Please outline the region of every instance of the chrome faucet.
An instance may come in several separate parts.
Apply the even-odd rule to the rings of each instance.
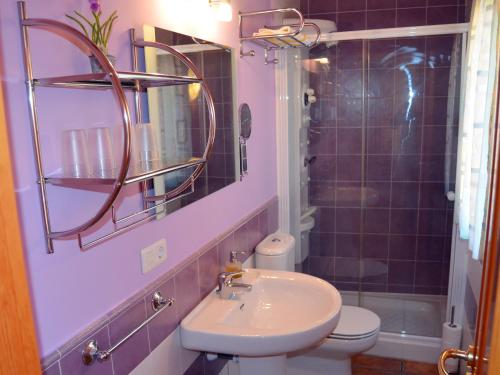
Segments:
[[[236,296],[235,292],[233,288],[243,289],[249,292],[252,288],[252,284],[239,283],[233,282],[233,278],[238,276],[242,276],[244,273],[244,271],[240,271],[238,272],[222,272],[218,274],[218,289],[215,291],[219,294],[220,298],[227,299],[234,299]]]

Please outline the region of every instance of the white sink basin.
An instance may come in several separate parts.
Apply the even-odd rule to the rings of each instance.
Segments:
[[[338,291],[330,284],[320,279],[300,273],[257,269],[248,269],[244,277],[233,281],[253,284],[252,291],[238,291],[238,297],[234,300],[223,300],[213,290],[181,323],[181,339],[183,347],[193,350],[253,357],[279,356],[294,351],[306,348],[316,343],[331,333],[336,326],[340,317],[341,297]]]

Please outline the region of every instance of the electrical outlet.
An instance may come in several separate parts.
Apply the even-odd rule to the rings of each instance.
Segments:
[[[141,250],[141,255],[142,273],[145,274],[149,272],[155,268],[167,259],[167,248],[165,238],[158,241]]]

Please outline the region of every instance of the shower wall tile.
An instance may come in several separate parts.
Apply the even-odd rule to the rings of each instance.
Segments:
[[[301,0],[300,9],[306,17],[336,20],[339,31],[346,31],[379,28],[444,24],[463,22],[468,22],[470,17],[471,1],[464,2],[459,0],[344,0]]]

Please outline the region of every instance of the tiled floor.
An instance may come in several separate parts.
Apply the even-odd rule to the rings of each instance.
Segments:
[[[352,375],[438,375],[437,365],[433,364],[424,363],[393,359],[364,355],[358,355],[352,359]]]

